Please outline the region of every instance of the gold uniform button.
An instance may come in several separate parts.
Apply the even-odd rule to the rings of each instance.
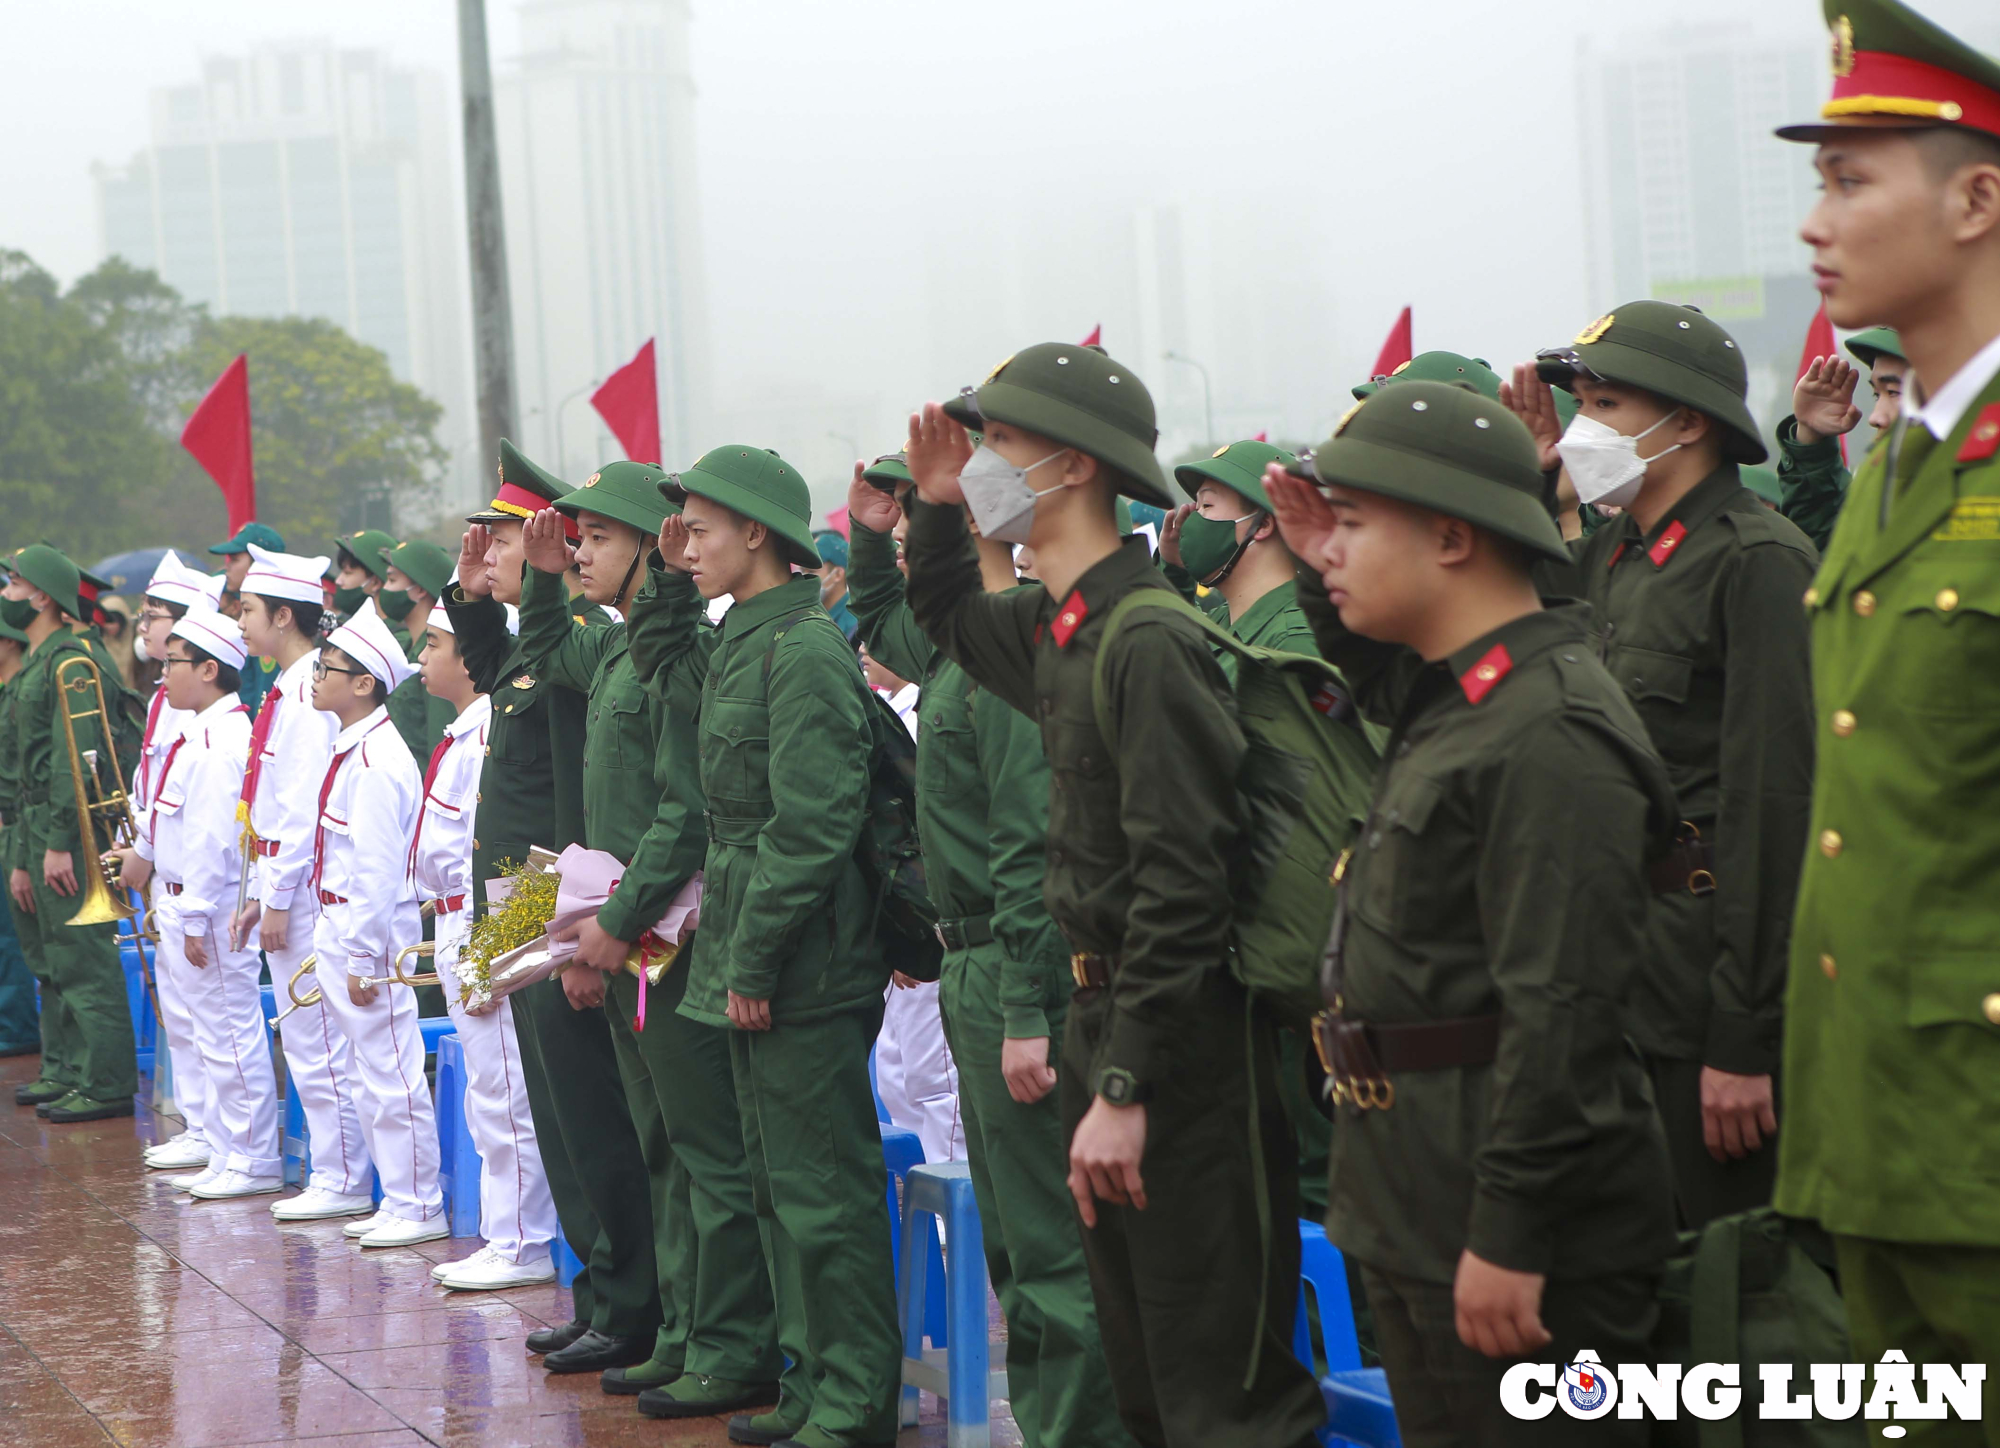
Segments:
[[[1942,612],[1950,612],[1958,606],[1960,599],[1958,592],[1954,589],[1947,587],[1937,594],[1935,600],[1936,607]]]
[[[472,846],[475,851],[481,848],[481,843],[476,837],[472,841]]]
[[[1819,958],[1819,964],[1825,976],[1830,980],[1837,978],[1837,964],[1835,958],[1830,954],[1822,953]]]
[[[1982,1000],[1982,1012],[1989,1023],[2000,1025],[2000,992],[1987,994]]]
[[[1818,606],[1820,596],[1817,588],[1809,588],[1803,596],[1803,603],[1808,609]]]
[[[1854,595],[1852,604],[1854,613],[1862,617],[1871,617],[1875,611],[1877,602],[1876,597],[1872,592],[1863,589]]]
[[[1837,857],[1842,851],[1844,842],[1839,832],[1829,829],[1822,832],[1819,838],[1819,848],[1824,857],[1831,859]]]
[[[1857,718],[1850,710],[1836,710],[1831,717],[1831,730],[1837,737],[1844,738],[1851,736],[1857,725]]]

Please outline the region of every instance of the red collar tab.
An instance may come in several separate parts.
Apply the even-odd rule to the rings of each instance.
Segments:
[[[1980,413],[1967,439],[1956,456],[1958,462],[1971,462],[1987,460],[2000,450],[2000,401],[1988,405]]]
[[[1835,60],[1845,60],[1845,75],[1836,70],[1832,98],[1822,109],[1823,118],[1837,121],[1849,116],[1891,116],[1934,120],[2000,135],[2000,94],[1951,70],[1903,55],[1880,51],[1852,50]]]
[[[1607,570],[1616,566],[1623,556],[1628,546],[1626,542],[1620,542],[1610,557],[1607,563]]]
[[[1487,695],[1512,669],[1513,662],[1505,644],[1497,644],[1459,679],[1459,683],[1469,702],[1475,705],[1480,704]]]
[[[1648,551],[1648,556],[1656,568],[1662,568],[1669,561],[1688,534],[1688,528],[1677,519],[1665,530]]]
[[[1072,592],[1050,625],[1049,631],[1058,647],[1065,647],[1075,632],[1089,616],[1089,606],[1087,601],[1080,593]]]

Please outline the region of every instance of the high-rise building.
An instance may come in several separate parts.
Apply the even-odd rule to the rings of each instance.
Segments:
[[[151,143],[123,167],[95,166],[102,250],[154,271],[184,296],[221,314],[326,318],[384,352],[395,375],[418,386],[446,409],[438,437],[454,454],[452,503],[485,474],[472,456],[460,188],[454,180],[453,113],[445,82],[434,73],[398,67],[379,51],[341,49],[322,41],[262,46],[243,56],[208,58],[197,82],[155,90],[151,98]]]
[[[694,135],[695,92],[689,62],[689,8],[682,0],[533,0],[521,7],[522,56],[496,77],[496,110],[512,296],[521,438],[529,452],[571,479],[620,453],[584,400],[593,386],[655,337],[664,460],[687,461],[702,444],[707,410],[707,332]]]

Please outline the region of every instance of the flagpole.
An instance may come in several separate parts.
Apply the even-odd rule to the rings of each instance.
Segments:
[[[517,435],[517,405],[508,268],[498,159],[493,90],[486,31],[485,0],[459,0],[458,9],[468,231],[472,290],[478,429],[486,467],[498,456],[499,439]]]

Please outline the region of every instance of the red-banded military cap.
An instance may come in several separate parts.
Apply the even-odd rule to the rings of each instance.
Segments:
[[[1908,129],[1953,126],[2000,137],[2000,65],[1898,0],[1824,0],[1824,12],[1830,28],[1829,55],[1833,77],[1832,96],[1822,108],[1820,121],[1783,126],[1776,133],[1784,139],[1817,143],[1854,128]]]
[[[572,491],[556,477],[527,458],[507,438],[499,441],[499,490],[487,507],[467,516],[467,522],[493,523],[510,519],[523,520],[552,505]],[[577,543],[580,537],[574,516],[564,514],[564,527],[570,542]]]

